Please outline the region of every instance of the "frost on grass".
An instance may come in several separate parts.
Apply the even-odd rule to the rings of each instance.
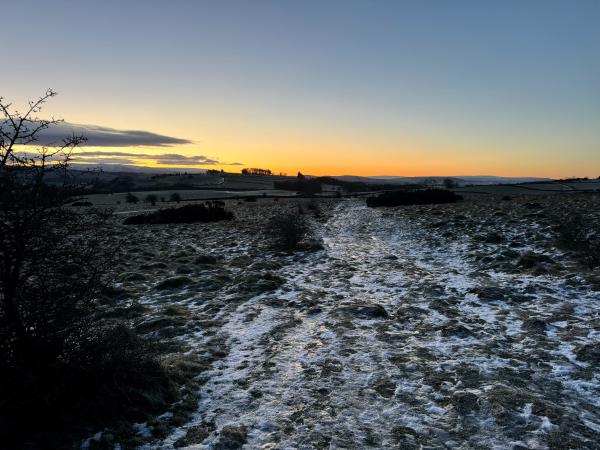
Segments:
[[[207,363],[200,376],[197,399],[187,416],[159,437],[144,423],[145,448],[174,448],[197,445],[201,448],[360,448],[369,446],[387,448],[596,448],[600,439],[599,294],[588,281],[595,275],[582,269],[576,259],[556,248],[552,215],[557,199],[537,199],[535,208],[518,199],[511,202],[466,201],[461,204],[373,209],[358,201],[344,201],[325,209],[329,212],[316,231],[325,246],[318,252],[274,253],[257,247],[254,232],[264,214],[250,214],[236,225],[214,224],[200,241],[192,228],[181,227],[179,238],[168,247],[167,269],[155,265],[153,281],[137,281],[139,301],[150,311],[141,326],[158,336],[166,332]],[[188,281],[176,289],[156,290],[156,283],[174,276],[176,264],[189,266]],[[196,259],[212,248],[210,264],[193,264]],[[121,289],[133,284],[124,278]]]

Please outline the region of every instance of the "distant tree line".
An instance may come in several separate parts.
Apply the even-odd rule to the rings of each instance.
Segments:
[[[338,188],[338,192],[343,191],[347,193],[353,193],[374,191],[397,190],[405,190],[419,188],[423,186],[416,184],[397,185],[393,184],[367,183],[359,181],[348,181],[326,176],[322,177],[308,177],[299,172],[296,179],[289,180],[275,181],[274,184],[275,189],[295,191],[310,195],[322,192],[324,185],[335,186]]]
[[[272,171],[268,169],[254,168],[245,168],[240,171],[244,175],[272,175]]]

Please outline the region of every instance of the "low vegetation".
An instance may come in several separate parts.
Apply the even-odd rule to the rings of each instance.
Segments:
[[[210,201],[204,203],[187,205],[182,207],[162,209],[151,213],[132,216],[127,218],[124,222],[126,224],[159,224],[182,223],[202,223],[233,219],[233,213],[225,209],[224,203],[217,201]]]
[[[84,139],[74,136],[65,140],[64,145],[56,149],[40,148],[26,159],[19,157],[13,145],[32,143],[38,132],[57,123],[35,117],[47,100],[56,94],[48,90],[24,115],[10,111],[10,104],[0,104],[6,120],[0,123],[2,134],[10,138],[0,140],[0,439],[4,449],[72,448],[79,439],[106,427],[119,426],[125,421],[142,421],[151,414],[163,411],[178,398],[178,390],[162,363],[159,349],[134,331],[126,321],[102,313],[103,292],[110,281],[107,276],[113,252],[119,245],[111,231],[111,214],[96,210],[65,207],[76,188],[65,175],[70,154]],[[45,182],[50,173],[57,179],[63,174],[63,182],[52,186]]]
[[[158,200],[158,199],[157,195],[153,194],[149,194],[145,197],[145,201],[153,206],[155,206]]]
[[[600,224],[595,220],[591,218],[587,218],[583,215],[579,213],[571,213],[566,217],[562,217],[558,226],[558,242],[561,247],[571,251],[592,270],[600,265]]]
[[[288,212],[272,217],[269,222],[267,228],[268,235],[276,247],[286,250],[294,250],[300,248],[302,242],[306,240],[310,235],[311,229],[307,217],[299,212]]]
[[[367,205],[371,207],[378,207],[412,205],[439,204],[448,203],[454,203],[463,199],[462,196],[458,195],[451,191],[439,189],[426,189],[424,190],[396,191],[385,192],[376,196],[367,199]]]
[[[125,198],[126,202],[132,204],[136,204],[139,202],[139,198],[133,194],[131,193],[127,193]]]

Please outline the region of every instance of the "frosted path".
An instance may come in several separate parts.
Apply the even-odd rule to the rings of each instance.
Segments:
[[[597,296],[586,287],[556,277],[497,272],[479,268],[470,255],[475,245],[468,234],[458,239],[439,239],[401,213],[366,208],[353,203],[341,203],[321,231],[325,249],[304,258],[289,257],[277,274],[286,281],[280,289],[256,296],[227,312],[218,335],[228,353],[206,375],[198,410],[193,419],[155,448],[170,448],[192,428],[207,428],[207,437],[189,448],[228,448],[231,431],[245,437],[245,448],[362,448],[366,447],[499,448],[594,448],[600,432],[599,369],[577,358],[573,351],[586,343],[599,341]]]

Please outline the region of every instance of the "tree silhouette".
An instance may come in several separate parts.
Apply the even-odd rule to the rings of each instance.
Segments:
[[[36,117],[48,99],[57,94],[49,89],[42,97],[30,103],[23,114],[0,97],[0,424],[0,440],[3,448],[72,448],[72,442],[64,444],[70,430],[81,429],[83,419],[95,427],[116,421],[115,411],[130,411],[148,406],[146,392],[165,392],[168,379],[147,341],[140,338],[124,322],[98,320],[99,308],[97,303],[104,285],[104,278],[118,243],[106,229],[112,213],[86,208],[65,207],[71,195],[82,192],[76,177],[67,169],[71,154],[85,139],[80,136],[71,136],[54,145],[35,145],[41,141],[41,132],[61,120]],[[94,414],[88,414],[90,404],[94,405]],[[165,398],[163,406],[174,400]]]

